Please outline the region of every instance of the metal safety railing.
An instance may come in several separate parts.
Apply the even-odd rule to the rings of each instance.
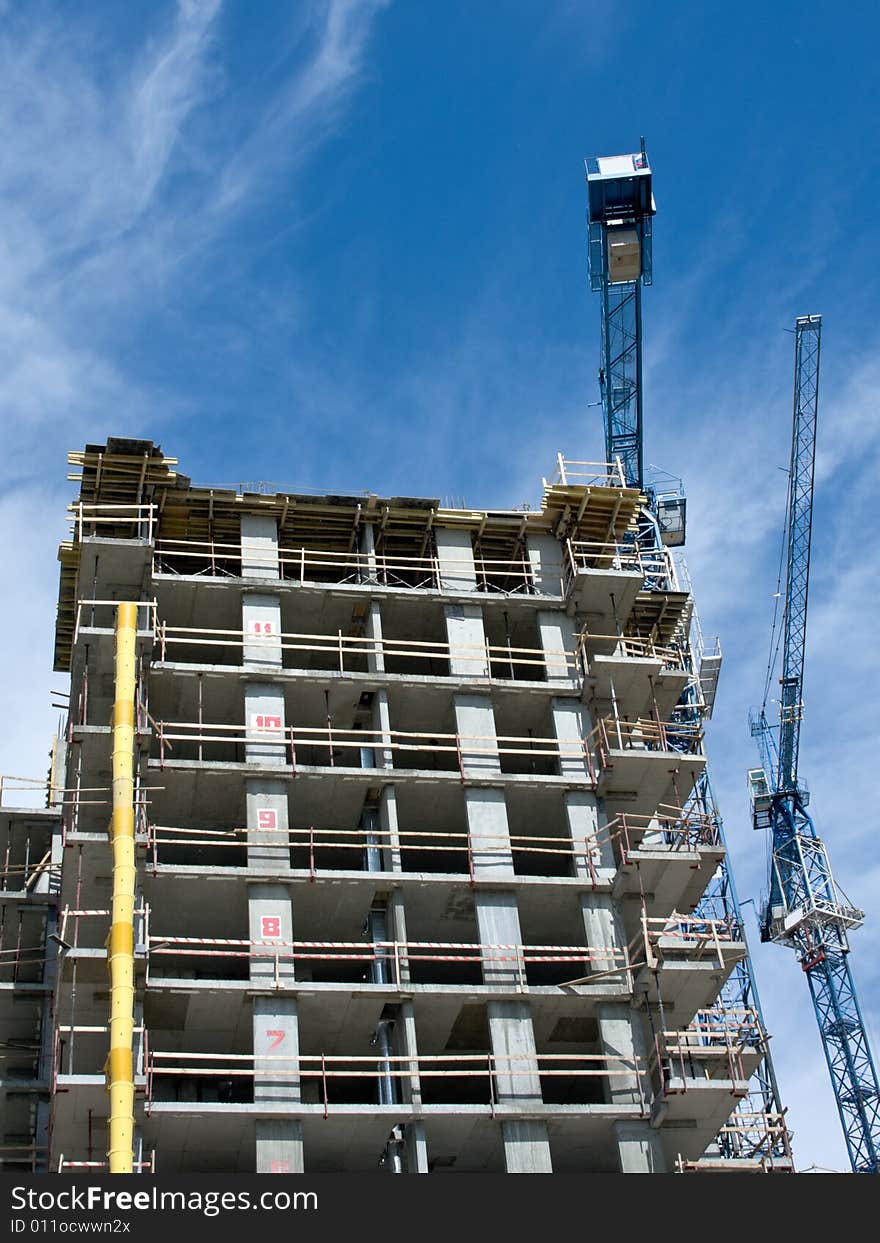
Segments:
[[[11,1170],[26,1170],[31,1173],[37,1173],[39,1168],[45,1161],[48,1155],[48,1149],[46,1145],[29,1143],[25,1144],[0,1144],[0,1172],[8,1167]]]
[[[60,862],[52,862],[52,836],[55,822],[49,818],[41,822],[27,821],[20,822],[13,819],[0,830],[0,894],[28,895],[42,878],[56,879],[60,871]]]
[[[60,787],[52,786],[49,776],[39,777],[26,777],[7,774],[0,774],[0,807],[16,808],[17,804],[9,801],[9,796],[16,794],[31,794],[40,795],[42,802],[42,806],[47,806],[62,791]]]
[[[61,1174],[69,1171],[86,1170],[93,1170],[100,1171],[109,1169],[109,1162],[105,1160],[86,1159],[80,1160],[68,1158],[60,1152],[55,1172]],[[132,1161],[132,1169],[133,1173],[147,1174],[156,1174],[156,1153],[153,1149],[146,1159]]]
[[[73,639],[73,647],[78,643],[80,631],[84,628],[104,630],[111,634],[114,632],[116,615],[119,604],[118,600],[82,598],[77,601],[76,618]],[[139,632],[145,632],[151,636],[155,635],[157,628],[157,601],[153,599],[134,602],[137,610],[137,628]]]
[[[649,638],[625,634],[615,635],[604,635],[584,630],[578,637],[576,651],[583,669],[592,671],[596,656],[659,661],[662,671],[672,670],[691,673],[691,658],[686,646],[659,645]],[[596,648],[611,648],[609,652],[603,651],[595,652]]]
[[[284,664],[297,669],[296,655],[327,658],[320,668],[335,668],[340,672],[355,671],[371,662],[404,660],[440,662],[448,666],[454,661],[466,677],[511,678],[526,672],[542,674],[551,664],[555,672],[562,668],[573,676],[579,671],[576,653],[560,649],[546,649],[485,642],[479,645],[453,644],[446,642],[345,635],[340,628],[335,634],[272,631],[270,622],[258,621],[252,630],[194,628],[170,626],[164,621],[157,625],[158,658],[163,661],[180,648],[220,649],[220,655],[230,651],[238,662],[246,650],[250,659],[258,659],[261,650],[271,654],[294,653],[294,659]]]
[[[747,1052],[761,1056],[766,1050],[766,1038],[757,1011],[748,1007],[725,1007],[720,1005],[698,1011],[689,1026],[682,1030],[664,1030],[656,1033],[651,1065],[658,1073],[660,1091],[665,1095],[684,1094],[690,1082],[721,1078],[744,1085],[749,1076],[742,1060]],[[735,1093],[746,1097],[748,1089],[744,1086]]]
[[[619,848],[621,866],[625,865],[630,855],[642,847],[651,849],[666,848],[673,852],[723,848],[720,822],[715,815],[698,811],[692,808],[684,809],[660,803],[654,816],[619,813],[608,827],[614,829]]]
[[[659,970],[665,961],[686,959],[690,964],[709,958],[722,970],[746,956],[742,928],[732,918],[714,919],[672,912],[669,916],[648,916],[645,901],[643,897],[638,930],[627,947],[631,965],[644,965],[653,970]]]
[[[569,459],[557,453],[555,469],[551,477],[542,479],[543,488],[578,486],[594,486],[624,488],[628,486],[626,482],[622,463],[619,457],[613,462],[594,462]]]
[[[90,537],[113,538],[121,529],[125,537],[142,539],[150,544],[153,540],[158,508],[155,504],[88,504],[78,500],[68,505],[68,510],[71,516],[68,520],[75,541]]]
[[[567,540],[565,544],[564,567],[564,579],[566,591],[578,574],[593,571],[622,571],[640,574],[644,581],[644,588],[650,590],[679,591],[673,558],[666,548],[646,549],[636,542]]]
[[[599,719],[587,740],[588,748],[597,750],[599,766],[604,769],[612,766],[611,752],[618,751],[667,752],[697,756],[702,756],[703,729],[697,724],[648,718],[629,720],[619,716],[607,716]]]
[[[487,558],[476,553],[470,557],[457,557],[426,552],[420,555],[381,552],[329,551],[301,546],[261,552],[238,541],[163,539],[155,543],[154,570],[158,573],[240,577],[244,569],[251,575],[308,584],[361,584],[459,593],[470,590],[508,594],[536,591],[536,572],[523,545],[519,554],[508,558]]]
[[[147,1058],[145,1106],[148,1113],[164,1080],[196,1080],[206,1078],[249,1081],[255,1088],[261,1079],[277,1084],[287,1082],[298,1095],[301,1086],[317,1085],[316,1101],[327,1117],[334,1107],[344,1107],[346,1092],[356,1101],[363,1094],[351,1086],[365,1080],[373,1082],[378,1078],[404,1080],[414,1085],[442,1079],[446,1085],[444,1104],[457,1095],[465,1097],[474,1095],[461,1081],[478,1081],[483,1085],[484,1103],[494,1114],[495,1108],[527,1098],[531,1107],[541,1104],[541,1091],[555,1080],[574,1081],[597,1078],[606,1082],[623,1079],[631,1087],[644,1115],[647,1111],[649,1089],[647,1068],[642,1057],[625,1058],[601,1053],[545,1053],[504,1055],[492,1053],[421,1055],[370,1055],[188,1052],[151,1049]]]
[[[105,948],[106,931],[91,924],[91,920],[107,920],[107,931],[109,931],[110,908],[94,908],[78,909],[66,904],[59,913],[57,938],[65,949]],[[145,903],[132,911],[135,946],[134,950],[137,955],[140,946],[145,946],[149,933],[149,921],[150,907]],[[96,940],[98,944],[90,946],[83,944],[81,937],[81,923],[86,920],[86,928],[90,931],[94,928],[94,935],[91,939]]]
[[[714,1156],[706,1154],[697,1159],[686,1159],[679,1154],[675,1162],[678,1173],[725,1172],[735,1172],[737,1161],[758,1166],[764,1173],[779,1169],[785,1172],[792,1170],[791,1134],[787,1127],[784,1111],[778,1112],[746,1109],[742,1103],[719,1130],[717,1139],[724,1151]]]
[[[467,872],[473,882],[481,860],[486,857],[495,862],[504,857],[514,860],[529,856],[582,863],[591,873],[595,884],[597,877],[595,854],[604,839],[598,835],[577,839],[517,834],[480,834],[475,839],[469,832],[412,830],[352,829],[309,826],[279,829],[195,829],[153,825],[148,828],[147,847],[151,855],[154,874],[166,857],[166,848],[223,849],[269,848],[296,852],[304,856],[302,862],[312,880],[345,866],[344,861],[335,868],[319,863],[319,857],[341,852],[375,853],[385,857],[391,871],[407,871],[404,863],[411,855],[416,865],[412,870],[425,870],[425,856],[448,858],[448,872],[462,871],[454,865],[465,856]],[[363,862],[363,870],[375,870],[374,865]]]
[[[449,870],[454,872],[456,862],[466,856],[468,873],[473,881],[481,858],[520,860],[566,862],[572,875],[586,871],[595,886],[602,853],[610,846],[622,867],[643,845],[672,852],[722,847],[720,827],[716,816],[660,805],[655,816],[621,813],[594,833],[582,837],[480,833],[475,837],[468,831],[407,829],[386,830],[379,827],[292,826],[284,830],[238,827],[224,829],[148,824],[145,842],[154,872],[181,848],[199,851],[207,849],[243,851],[250,848],[268,847],[299,853],[310,878],[337,870],[318,861],[338,852],[345,854],[376,852],[393,871],[406,871],[405,862],[411,857],[416,870],[425,870],[425,856],[449,858]],[[530,874],[541,875],[530,866]]]
[[[613,974],[626,977],[629,969],[627,950],[611,946],[494,944],[475,942],[396,941],[287,941],[280,938],[252,939],[149,934],[147,945],[150,974],[155,970],[155,961],[162,958],[196,960],[237,960],[271,968],[276,983],[291,978],[291,968],[299,968],[298,980],[309,978],[301,973],[309,964],[350,963],[368,968],[380,963],[387,978],[382,982],[396,990],[409,981],[413,968],[421,964],[455,964],[467,968],[480,967],[489,978],[485,982],[508,990],[525,991],[529,988],[529,969],[566,964],[584,965],[597,964],[597,979]],[[582,982],[590,983],[589,974]]]
[[[45,935],[46,908],[42,904],[38,906],[21,906],[8,913],[6,918],[0,920],[0,983],[16,985],[42,984],[47,956],[47,947]]]
[[[435,770],[457,771],[462,781],[490,772],[513,773],[546,772],[546,765],[584,764],[584,779],[594,783],[591,752],[585,739],[563,740],[526,734],[487,736],[411,731],[282,725],[280,717],[258,714],[250,724],[153,721],[153,751],[163,766],[170,759],[205,759],[205,748],[210,747],[223,754],[215,758],[269,758],[289,765],[295,772],[302,766],[394,769],[405,771],[414,767]],[[419,757],[420,765],[407,765],[408,757]],[[575,772],[565,774],[575,780]]]
[[[60,1078],[81,1074],[102,1074],[106,1057],[110,1028],[108,1024],[80,1024],[72,1022],[56,1025],[53,1032],[53,1095]],[[140,1076],[144,1075],[144,1064],[147,1048],[147,1028],[141,1024],[133,1027],[135,1040],[133,1074]],[[86,1065],[75,1066],[75,1061],[84,1061]]]

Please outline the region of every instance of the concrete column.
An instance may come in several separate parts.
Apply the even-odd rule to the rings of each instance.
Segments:
[[[421,1121],[413,1121],[404,1127],[406,1173],[427,1174],[429,1170],[427,1147],[424,1125]]]
[[[529,1106],[541,1105],[542,1098],[530,1002],[524,1001],[490,1001],[487,1005],[487,1015],[496,1073],[494,1089],[498,1104],[521,1106],[526,1112]],[[548,1173],[553,1171],[546,1125],[542,1120],[512,1120],[502,1120],[501,1127],[506,1171],[510,1173]],[[515,892],[475,892],[476,913],[481,943],[489,945],[521,945],[522,939]],[[517,988],[522,978],[519,964],[514,961],[499,961],[495,958],[485,961],[483,968],[484,981]],[[492,950],[493,955],[512,955],[512,950]]]
[[[269,1108],[301,1101],[297,997],[283,994],[294,978],[294,962],[291,951],[273,953],[272,942],[289,943],[294,939],[293,914],[288,885],[280,881],[250,882],[248,888],[249,940],[256,946],[249,963],[252,987],[265,991],[252,994],[253,1051],[255,1060],[254,1101]],[[256,776],[245,781],[248,868],[284,875],[289,869],[287,785],[281,780]],[[263,680],[245,685],[246,761],[272,767],[285,765],[287,757],[284,742],[285,715],[283,686]],[[245,592],[242,603],[243,657],[245,667],[257,669],[264,678],[282,666],[280,598],[276,595]],[[295,1119],[257,1118],[254,1125],[256,1172],[261,1173],[303,1172],[302,1122]],[[277,526],[273,518],[242,516],[242,576],[264,579],[279,577]]]
[[[382,834],[381,839],[382,845],[383,859],[389,858],[391,871],[401,871],[401,856],[396,792],[394,785],[386,785],[382,789],[379,799],[378,808],[379,823]]]
[[[615,866],[613,851],[609,841],[595,842],[596,835],[606,821],[603,807],[591,790],[570,790],[564,796],[567,825],[574,847],[573,869],[576,876],[595,879],[601,869],[611,876]],[[555,736],[566,753],[560,760],[560,772],[581,779],[589,776],[582,739],[590,733],[592,723],[590,715],[578,700],[558,697],[550,701]],[[575,623],[562,609],[538,611],[538,628],[544,655],[547,681],[570,685],[576,681],[574,669],[567,662],[573,658],[576,642]],[[570,653],[568,659],[559,653]]]
[[[566,791],[564,798],[567,825],[574,849],[574,875],[592,880],[613,877],[616,867],[612,844],[606,832],[597,840],[597,835],[605,827],[607,820],[602,803],[590,790]]]
[[[385,673],[384,657],[381,646],[383,637],[381,618],[381,609],[379,601],[374,600],[370,602],[364,629],[365,637],[376,641],[376,645],[367,655],[367,663],[368,671],[372,673]]]
[[[283,766],[287,759],[287,748],[285,736],[284,701],[283,691],[279,686],[261,682],[245,685],[246,762],[262,765]]]
[[[471,531],[464,529],[435,527],[435,535],[440,575],[441,590],[454,593],[476,591],[477,583],[472,536]]]
[[[516,1002],[490,1002],[487,1007],[492,1051],[498,1059],[498,1074],[495,1089],[499,1103],[515,1101],[525,1106],[542,1101],[536,1060],[528,1058],[535,1053],[534,1031],[528,1001]],[[514,875],[503,787],[468,787],[464,795],[475,877]],[[487,695],[457,695],[454,700],[457,732],[461,738],[463,768],[466,776],[500,773],[500,766],[491,698]],[[452,674],[485,676],[489,671],[485,656],[485,633],[479,606],[447,606],[445,613]],[[545,1124],[541,1121],[502,1121],[505,1162],[508,1172],[547,1172],[552,1168]],[[516,892],[485,892],[476,887],[475,904],[481,944],[521,945]],[[449,591],[474,591],[476,580],[470,533],[438,529],[436,533],[442,585]],[[517,964],[488,961],[484,964],[484,980],[508,985],[521,977]]]
[[[388,897],[387,906],[390,938],[399,944],[406,944],[408,940],[404,895],[401,889],[393,889]],[[397,978],[402,986],[406,987],[410,981],[410,974],[408,961],[399,961],[396,968],[396,977],[394,969],[389,971],[389,979]]]
[[[289,866],[289,832],[287,786],[283,781],[268,779],[248,779],[246,783],[246,814],[248,834],[247,859],[249,868],[273,871],[286,871]]]
[[[468,677],[485,677],[489,675],[488,655],[481,607],[476,605],[452,604],[444,608],[448,642],[450,650],[450,674]]]
[[[630,997],[622,997],[619,1002],[601,1002],[596,1007],[600,1050],[608,1058],[607,1069],[613,1072],[604,1083],[607,1103],[628,1107],[644,1104],[643,1092],[647,1091],[647,1051],[640,1014],[632,1007]],[[663,1170],[663,1153],[658,1136],[648,1123],[630,1119],[621,1121],[618,1145],[621,1172],[648,1172]],[[625,932],[619,911],[609,894],[581,894],[580,899],[588,944],[595,949],[601,946],[622,949],[626,944]],[[619,965],[610,954],[606,960],[597,955],[592,962],[593,971],[613,970]],[[626,975],[620,975],[621,989],[626,988]]]
[[[243,663],[247,666],[258,666],[262,669],[280,669],[282,664],[280,599],[276,596],[252,592],[243,595],[242,609],[244,638],[243,643]]]
[[[559,765],[560,774],[582,781],[590,779],[585,748],[585,741],[591,729],[590,716],[578,700],[571,698],[553,698],[550,704],[555,736],[560,750]]]
[[[561,596],[563,588],[563,548],[559,541],[551,534],[530,534],[528,538],[528,556],[532,567],[533,581],[536,592],[549,595]]]
[[[504,789],[500,786],[466,786],[465,805],[475,880],[474,902],[481,945],[522,945],[516,892],[481,889],[480,878],[514,876]],[[542,1102],[533,1025],[528,1000],[491,1002],[487,1006],[491,1048],[497,1062],[494,1090],[498,1104],[521,1105],[524,1111]],[[461,740],[464,777],[489,777],[501,773],[491,696],[486,694],[454,695],[456,728]],[[552,1168],[546,1126],[542,1120],[508,1120],[500,1123],[507,1172],[550,1172]],[[453,672],[474,672],[473,655],[486,645],[480,608],[466,605],[460,612],[452,606],[445,609]],[[457,591],[474,590],[476,585],[469,533],[437,529],[436,536],[443,584]],[[503,950],[483,961],[484,981],[518,988],[524,979],[517,961],[497,961],[497,955],[511,956],[515,951]]]
[[[594,952],[592,967],[594,972],[612,971],[622,967],[621,955],[626,945],[626,934],[620,914],[608,893],[584,892],[579,895],[579,900],[587,944]],[[622,987],[626,978],[622,972],[620,979]],[[600,953],[603,949],[608,951],[607,956]],[[618,951],[617,956],[610,951]]]
[[[391,740],[391,725],[388,692],[384,689],[379,689],[375,694],[373,702],[372,727],[375,737],[385,745],[380,748],[373,748],[373,765],[378,768],[391,769],[394,763],[394,753],[390,746]]]
[[[547,681],[572,685],[575,681],[576,670],[573,662],[577,641],[573,619],[561,609],[539,611],[537,615],[538,630],[544,657]]]
[[[618,1121],[614,1127],[618,1150],[621,1173],[667,1173],[668,1169],[659,1133],[645,1121]]]
[[[273,515],[242,515],[241,522],[242,578],[276,579],[280,577],[277,521]]]
[[[274,1174],[301,1173],[304,1169],[304,1160],[301,1122],[294,1120],[266,1118],[255,1120],[256,1172]]]

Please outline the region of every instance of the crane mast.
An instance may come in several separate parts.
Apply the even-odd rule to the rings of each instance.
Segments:
[[[627,486],[643,488],[641,288],[652,283],[652,218],[656,210],[651,189],[652,176],[643,140],[639,154],[593,158],[586,160],[589,202],[589,253],[591,288],[602,296],[602,359],[600,381],[605,418],[606,460],[612,462],[620,460]]]
[[[749,772],[754,828],[771,832],[771,862],[768,899],[762,913],[761,938],[793,948],[806,974],[853,1172],[880,1173],[880,1088],[849,964],[848,932],[863,923],[863,913],[852,906],[836,886],[826,849],[808,812],[809,794],[798,773],[811,542],[821,329],[821,316],[804,316],[796,320],[794,399],[787,524],[788,538],[780,708],[777,738],[767,717],[766,705],[749,719],[762,766]]]
[[[636,532],[631,537],[649,555],[685,543],[686,501],[681,491],[660,493],[645,480],[643,445],[642,320],[642,287],[653,284],[653,218],[656,208],[652,191],[652,174],[643,137],[638,153],[593,157],[585,160],[588,195],[589,272],[591,289],[601,295],[601,362],[599,376],[604,421],[606,461],[620,466],[625,484],[644,493]],[[763,1149],[766,1139],[755,1119],[773,1119],[773,1137],[766,1155],[790,1163],[788,1134],[769,1049],[763,1043],[763,1055],[750,1082],[748,1095],[739,1103],[731,1119],[732,1127],[724,1128],[715,1141],[721,1157],[732,1160]],[[702,918],[727,920],[744,937],[741,912],[727,858],[723,826],[706,769],[691,792],[688,807],[715,822],[725,852],[695,912]],[[694,677],[672,714],[673,721],[697,726],[710,715],[721,662],[720,647],[704,654],[702,642],[693,644],[690,614],[678,639],[692,661]],[[747,955],[736,967],[719,995],[719,1005],[756,1012],[761,1033],[765,1028],[751,961]],[[679,584],[662,573],[645,575],[645,591],[679,590]],[[689,590],[686,567],[682,561],[679,570]],[[664,556],[654,557],[658,565],[666,565]]]

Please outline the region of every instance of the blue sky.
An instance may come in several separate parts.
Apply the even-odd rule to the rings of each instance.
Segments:
[[[765,847],[749,830],[745,770],[754,762],[745,713],[763,686],[790,431],[793,318],[824,314],[820,446],[802,767],[843,888],[870,916],[856,940],[855,969],[875,1047],[880,1049],[880,866],[871,850],[879,555],[868,527],[880,453],[875,203],[879,192],[875,51],[880,24],[874,4],[649,4],[338,0],[309,4],[207,0],[71,4],[0,1],[0,392],[5,447],[0,469],[0,569],[14,588],[3,621],[2,667],[8,710],[0,727],[0,771],[41,772],[52,726],[51,631],[57,580],[54,548],[63,534],[65,451],[113,433],[152,436],[201,482],[271,481],[279,485],[462,497],[475,506],[534,503],[557,450],[595,460],[603,455],[597,384],[600,309],[586,282],[584,155],[632,150],[645,133],[656,182],[655,286],[646,292],[646,460],[684,478],[689,498],[689,560],[706,632],[721,632],[726,661],[708,747],[743,898],[762,891]],[[806,987],[794,959],[773,947],[756,947],[759,978],[800,1165],[846,1166]]]

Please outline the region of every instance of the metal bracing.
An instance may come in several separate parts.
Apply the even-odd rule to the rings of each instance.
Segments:
[[[853,1170],[858,1173],[880,1173],[880,1090],[845,948],[836,950],[826,944],[822,958],[809,968],[806,973],[823,1041],[824,1052],[833,1083]]]
[[[771,853],[768,900],[762,915],[762,938],[794,949],[806,974],[853,1172],[880,1173],[880,1088],[848,961],[848,931],[859,926],[864,916],[837,889],[826,848],[807,810],[808,794],[798,772],[811,542],[821,323],[819,315],[796,320],[793,427],[787,522],[788,540],[779,729],[777,742],[766,715],[766,705],[749,719],[763,769],[749,772],[754,828],[771,830]]]
[[[620,457],[627,485],[641,487],[643,478],[642,427],[641,294],[640,281],[612,286],[606,278],[602,288],[602,341],[603,359],[600,380],[605,417],[606,452],[610,460]]]
[[[806,316],[796,320],[794,402],[788,521],[788,546],[784,653],[781,685],[779,762],[777,790],[796,790],[802,702],[802,687],[806,635],[818,394],[821,316]]]

